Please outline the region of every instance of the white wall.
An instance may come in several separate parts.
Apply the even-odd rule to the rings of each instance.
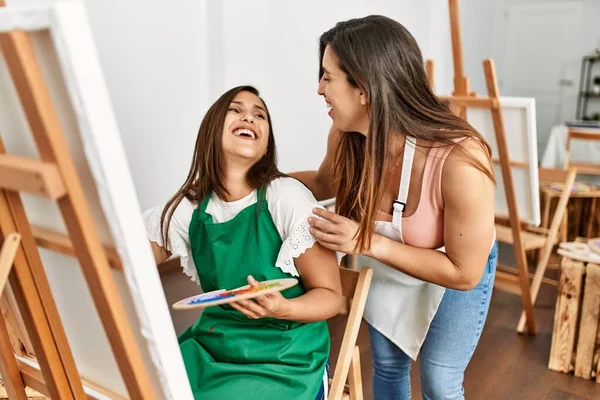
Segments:
[[[425,21],[420,21],[417,23],[428,25],[429,38],[427,47],[420,44],[425,59],[432,59],[434,62],[435,93],[442,95],[450,95],[453,89],[453,80],[454,74],[453,70],[452,49],[448,3],[448,0],[431,0],[428,4],[427,11],[429,15],[429,19]]]
[[[483,68],[483,60],[487,58],[493,58],[494,32],[494,25],[498,6],[496,3],[505,1],[503,0],[461,0],[461,20],[463,44],[463,51],[465,75],[470,78],[471,84],[471,90],[485,96],[487,92]]]
[[[498,58],[500,53],[494,38],[496,26],[504,11],[507,4],[549,3],[553,0],[461,0],[461,18],[463,34],[463,48],[465,68],[465,73],[471,80],[471,88],[481,94],[487,93],[482,70],[482,60],[486,58]],[[595,48],[600,48],[600,0],[555,0],[556,3],[563,3],[571,1],[579,1],[583,3],[583,43],[581,47],[585,54],[592,54]],[[579,75],[582,53],[577,61],[574,79],[575,85],[579,85]],[[502,71],[498,69],[499,81],[502,81]],[[500,89],[502,94],[502,85]]]
[[[584,45],[587,52],[590,53],[595,49],[600,49],[600,1],[596,0],[584,0]]]
[[[260,90],[271,111],[279,154],[279,166],[284,172],[317,168],[325,152],[326,137],[330,124],[324,101],[317,95],[318,49],[318,37],[341,20],[373,14],[382,14],[395,19],[404,24],[415,37],[426,57],[435,57],[446,50],[442,44],[450,45],[448,32],[439,32],[443,24],[431,24],[432,14],[447,19],[447,1],[386,0],[328,1],[309,0],[304,1],[260,0],[251,2],[243,1],[214,1],[209,2],[209,16],[211,99],[215,99],[226,90],[239,84],[253,84]],[[438,71],[444,72],[443,61],[437,60],[439,64]],[[446,8],[442,7],[433,7],[434,3],[446,4]]]
[[[502,96],[528,96],[536,98],[536,109],[538,152],[540,159],[545,150],[553,126],[575,118],[582,57],[593,53],[595,48],[600,48],[600,1],[596,0],[461,0],[463,43],[466,75],[471,78],[472,90],[485,95],[487,91],[481,65],[483,59],[492,58],[495,62],[500,92]],[[590,100],[587,114],[600,111],[600,102]],[[528,9],[535,9],[536,18],[523,18]],[[600,65],[596,65],[592,75],[600,75]],[[573,82],[571,86],[558,84],[560,80]],[[517,51],[531,56],[522,55],[515,59]],[[557,43],[557,38],[565,38],[565,42]],[[551,33],[556,34],[553,39],[548,37]],[[544,11],[549,17],[542,18]],[[568,22],[559,23],[561,18]]]
[[[163,1],[129,0],[84,0],[85,4],[129,163],[142,210],[164,201],[183,183],[190,165],[196,135],[202,116],[208,107],[209,77],[207,23],[207,1],[171,0],[167,3]],[[51,3],[57,0],[7,0],[7,6]]]
[[[317,94],[318,37],[338,21],[370,14],[383,14],[403,23],[415,37],[425,57],[436,61],[436,88],[439,93],[450,93],[452,76],[447,0],[334,0],[330,1],[254,0],[159,1],[135,0],[84,0],[141,205],[145,209],[164,201],[178,188],[185,178],[190,165],[197,129],[207,108],[222,93],[235,85],[250,84],[257,86],[271,110],[279,154],[279,167],[286,172],[301,169],[316,169],[324,154],[327,134],[330,124],[324,102]],[[7,0],[8,5],[47,3],[57,0]]]
[[[171,0],[167,3],[162,1],[85,0],[116,114],[142,209],[155,205],[177,190],[185,178],[191,161],[194,143],[201,118],[208,106],[208,46],[206,22],[207,18],[206,3],[202,1]]]

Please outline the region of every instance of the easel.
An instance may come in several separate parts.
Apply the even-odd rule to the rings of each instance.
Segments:
[[[470,81],[464,75],[460,26],[460,14],[458,0],[449,0],[449,10],[454,70],[454,90],[451,96],[439,98],[451,101],[455,109],[455,113],[463,118],[466,118],[466,107],[473,107],[489,109],[492,117],[499,155],[499,160],[494,162],[500,164],[508,208],[514,253],[516,261],[518,276],[502,271],[497,271],[495,286],[520,295],[522,302],[528,334],[536,334],[536,326],[525,249],[522,236],[521,222],[519,218],[505,132],[494,63],[489,59],[483,60],[483,66],[487,89],[489,97],[480,97],[475,93],[470,91]],[[434,68],[432,60],[427,60],[426,69],[429,75],[429,81],[433,88],[433,74]]]
[[[583,140],[593,142],[600,142],[600,130],[587,130],[570,127],[568,129],[565,153],[564,168],[575,167],[581,174],[600,175],[600,162],[575,162],[571,161],[570,153],[572,140]]]
[[[0,372],[4,379],[7,393],[11,399],[28,399],[25,390],[25,385],[22,378],[15,359],[6,323],[2,314],[0,312]],[[19,234],[13,233],[6,237],[0,249],[0,295],[2,295],[14,262],[21,238]]]
[[[28,33],[21,31],[12,31],[0,34],[0,46],[19,96],[38,150],[41,160],[28,159],[7,154],[0,139],[0,242],[3,246],[0,261],[0,283],[4,283],[7,276],[26,329],[26,333],[31,343],[42,374],[15,356],[24,356],[6,328],[5,320],[0,314],[0,338],[2,377],[15,399],[25,399],[25,384],[55,399],[88,399],[78,372],[43,268],[35,239],[20,197],[20,192],[41,196],[56,201],[66,226],[74,254],[78,259],[131,399],[152,399],[157,398],[128,320],[112,274],[107,255],[99,240],[96,228],[56,112]],[[4,6],[4,1],[0,0],[0,6]]]

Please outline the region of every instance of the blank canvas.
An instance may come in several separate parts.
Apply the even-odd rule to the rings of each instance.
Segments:
[[[537,150],[537,138],[535,110],[535,98],[500,97],[500,101],[509,156],[511,163],[511,170],[520,220],[538,226],[540,222],[540,213],[539,190]],[[474,108],[467,108],[467,120],[488,142],[492,149],[492,155],[493,159],[499,159],[499,155],[491,113],[490,109]],[[494,166],[497,184],[495,195],[496,215],[508,217],[508,209],[500,165],[496,162]]]

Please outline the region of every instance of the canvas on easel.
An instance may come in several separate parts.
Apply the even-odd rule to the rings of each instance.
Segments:
[[[454,90],[451,96],[439,96],[443,99],[449,100],[455,113],[478,127],[476,127],[491,144],[496,151],[497,157],[494,161],[494,168],[498,170],[496,176],[501,175],[495,199],[500,199],[500,214],[509,220],[510,226],[506,230],[497,225],[497,239],[502,242],[502,235],[507,236],[513,248],[517,266],[516,275],[507,274],[502,271],[497,271],[495,285],[521,296],[524,313],[523,320],[529,334],[536,334],[536,327],[533,304],[537,292],[531,290],[529,274],[526,257],[526,243],[522,230],[518,198],[524,197],[528,200],[524,210],[530,222],[539,223],[539,201],[536,189],[538,185],[535,160],[528,159],[527,155],[534,154],[535,132],[529,125],[533,120],[525,121],[525,137],[519,137],[530,146],[523,151],[528,162],[516,162],[511,159],[512,132],[506,130],[503,102],[508,101],[502,99],[499,94],[495,68],[492,60],[483,60],[483,68],[488,96],[482,97],[471,91],[469,79],[464,76],[461,35],[460,30],[460,16],[458,0],[449,0],[449,10],[454,71]],[[426,66],[428,73],[432,74],[434,67],[433,61],[428,60]],[[527,170],[516,173],[518,180],[514,179],[514,167]],[[429,75],[430,85],[434,87],[433,77]],[[472,117],[471,110],[475,110]],[[532,104],[529,109],[533,109]]]
[[[49,5],[28,8],[0,7],[0,244],[17,233],[21,240],[15,256],[2,304],[11,309],[15,319],[0,321],[0,334],[7,334],[13,351],[2,348],[2,365],[14,366],[5,377],[16,390],[27,385],[55,399],[95,398],[170,399],[192,399],[191,391],[155,263],[146,235],[144,224],[82,1],[64,0]],[[24,352],[19,343],[31,342]],[[9,291],[14,295],[10,300],[6,295]]]
[[[537,147],[535,98],[499,97],[505,129],[507,147],[510,159],[511,174],[516,189],[515,193],[519,219],[528,224],[535,226],[540,225],[540,208],[537,153]],[[498,155],[499,153],[491,112],[487,109],[466,107],[466,119],[488,142],[494,155]],[[507,218],[509,217],[509,211],[503,180],[498,180],[495,198],[496,215]],[[493,157],[495,176],[500,177],[502,172],[499,158]]]
[[[522,301],[523,311],[517,325],[517,332],[522,333],[536,334],[536,326],[533,308],[542,283],[547,283],[557,286],[558,282],[544,276],[553,248],[558,240],[558,234],[577,173],[577,169],[553,170],[537,167],[535,129],[535,104],[532,98],[500,98],[493,60],[483,60],[483,69],[489,97],[481,97],[470,91],[469,79],[464,76],[458,0],[449,0],[450,21],[454,64],[454,90],[451,96],[440,97],[450,101],[454,112],[473,124],[487,140],[495,151],[492,161],[497,176],[501,175],[496,193],[496,237],[499,242],[510,244],[513,248],[517,268],[498,265],[495,280],[495,288],[519,295]],[[559,182],[563,187],[554,216],[548,229],[536,227],[540,223],[539,199],[539,180]],[[529,273],[525,251],[541,251],[534,273]],[[433,61],[428,60],[426,66],[432,89],[434,85],[432,74],[434,69]]]

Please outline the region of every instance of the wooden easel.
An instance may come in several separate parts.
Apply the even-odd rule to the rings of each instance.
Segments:
[[[463,118],[466,118],[466,107],[472,107],[489,109],[492,117],[499,155],[499,160],[493,161],[500,164],[508,208],[514,252],[518,272],[518,276],[502,271],[497,271],[495,286],[514,293],[520,294],[524,311],[528,334],[536,334],[536,325],[530,288],[525,249],[522,237],[521,223],[519,218],[505,132],[494,63],[489,59],[483,60],[483,68],[489,97],[481,97],[470,91],[470,81],[464,75],[460,26],[460,14],[458,0],[449,0],[449,10],[454,70],[454,90],[451,96],[439,96],[443,99],[450,100],[455,108],[455,113]],[[432,60],[427,60],[426,69],[429,75],[429,81],[432,88],[434,83],[433,75],[434,67]]]
[[[19,193],[28,193],[56,201],[68,231],[67,243],[72,244],[72,253],[78,259],[131,399],[152,399],[157,398],[128,320],[112,274],[107,254],[98,237],[96,228],[56,112],[28,33],[21,31],[13,31],[8,33],[0,33],[0,46],[17,91],[41,160],[35,160],[6,154],[3,144],[0,139],[0,242],[3,246],[0,261],[0,284],[7,276],[26,330],[23,334],[30,339],[41,373],[14,356],[25,356],[6,328],[5,319],[0,314],[0,339],[2,376],[15,399],[25,398],[24,385],[29,386],[55,399],[88,399],[83,386],[42,265],[32,227],[28,221]],[[0,0],[0,6],[4,6],[4,1]]]
[[[564,168],[575,167],[581,174],[600,175],[600,162],[575,162],[571,161],[570,153],[572,140],[583,140],[593,142],[600,142],[600,129],[595,131],[593,130],[587,130],[570,127],[568,129],[565,152]]]
[[[0,374],[4,377],[5,385],[8,396],[12,399],[24,400],[28,398],[25,391],[25,385],[21,376],[14,354],[5,320],[1,312],[0,314]],[[0,295],[2,295],[14,262],[21,238],[19,234],[13,233],[6,237],[0,249]]]

